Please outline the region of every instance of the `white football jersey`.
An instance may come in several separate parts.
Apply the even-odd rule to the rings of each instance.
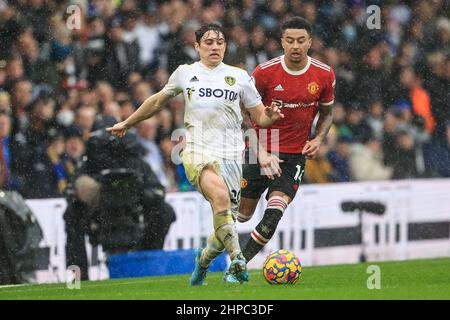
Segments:
[[[247,108],[252,108],[261,103],[261,98],[252,79],[245,70],[222,63],[211,70],[199,61],[189,65],[180,65],[170,77],[163,91],[166,95],[174,96],[182,92],[185,100],[185,109],[184,122],[187,130],[186,143],[186,149],[209,154],[216,157],[226,159],[241,160],[244,143],[241,127],[242,119],[240,108],[240,101]]]

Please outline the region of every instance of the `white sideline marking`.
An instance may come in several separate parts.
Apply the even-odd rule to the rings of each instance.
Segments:
[[[87,284],[93,282],[84,283],[84,289],[87,289],[97,287],[110,287],[120,285],[127,285],[141,283],[148,283],[150,284],[156,282],[162,282],[179,281],[179,279],[156,279],[152,280],[146,279],[148,280],[121,282],[117,282],[105,284],[106,283],[100,284],[102,283],[96,284]],[[64,283],[60,283],[56,284],[41,284],[44,285],[57,285],[59,284],[63,287],[39,288],[37,287],[29,288],[29,290],[14,290],[0,291],[0,293],[7,293],[30,292],[38,292],[42,291],[61,290],[67,290]],[[25,286],[32,286],[29,284],[21,284],[17,285],[0,286],[0,288],[14,287]],[[83,286],[83,282],[81,282],[82,288]],[[97,282],[103,282],[101,281],[94,281]]]
[[[4,288],[17,287],[29,286],[31,284],[14,284],[12,285],[0,285],[0,289]]]

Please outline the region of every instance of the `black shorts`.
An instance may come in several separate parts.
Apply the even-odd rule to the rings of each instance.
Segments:
[[[243,176],[241,193],[242,197],[254,199],[259,199],[263,192],[268,188],[266,199],[273,191],[281,191],[292,199],[294,198],[302,179],[304,173],[306,160],[303,154],[296,154],[280,153],[279,158],[285,162],[279,164],[282,172],[280,177],[275,177],[274,181],[270,179],[265,175],[263,175],[260,166],[257,164],[243,164]],[[248,159],[248,154],[246,154],[246,159]]]

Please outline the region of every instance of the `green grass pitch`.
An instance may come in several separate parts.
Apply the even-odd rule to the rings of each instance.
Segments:
[[[261,299],[270,300],[276,299],[287,300],[326,299],[450,299],[450,259],[415,260],[396,262],[378,262],[349,265],[341,265],[310,267],[303,267],[302,279],[296,284],[284,286],[272,286],[266,283],[260,270],[250,270],[250,282],[242,285],[222,283],[222,273],[209,273],[207,277],[207,285],[199,287],[188,286],[189,275],[182,275],[81,282],[81,288],[70,290],[63,284],[26,285],[7,287],[0,287],[0,300],[31,299],[43,299],[47,300],[60,299],[87,299],[91,300],[102,299],[197,300],[257,300]],[[380,267],[381,278],[381,289],[367,289],[367,281],[371,274],[366,272],[369,265],[376,265]]]

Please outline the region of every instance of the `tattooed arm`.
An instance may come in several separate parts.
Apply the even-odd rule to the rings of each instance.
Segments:
[[[306,156],[307,159],[314,159],[316,156],[319,149],[321,145],[325,139],[331,127],[333,119],[333,104],[329,105],[320,105],[319,110],[319,118],[316,127],[316,133],[315,138],[310,141],[308,141],[303,149],[302,153]]]

